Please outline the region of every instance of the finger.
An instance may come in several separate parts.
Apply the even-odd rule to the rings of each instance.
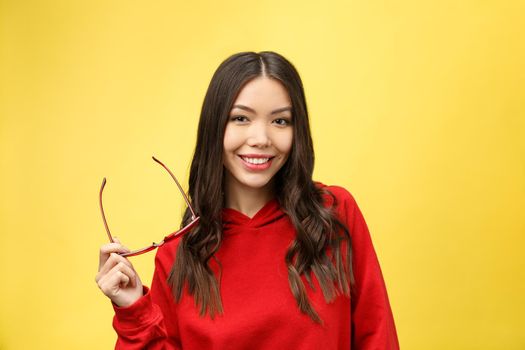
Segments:
[[[129,252],[130,250],[126,247],[120,243],[115,242],[113,243],[109,243],[105,244],[100,247],[100,253],[103,254],[108,254],[114,252],[120,253]]]
[[[136,287],[136,272],[131,268],[125,264],[121,262],[119,262],[105,274],[100,276],[99,280],[97,282],[99,285],[99,287],[106,286],[108,290],[118,287],[116,286],[117,280],[122,282],[122,278],[115,277],[115,275],[122,274],[126,276],[125,280],[125,284],[120,285],[120,288],[126,288],[129,282],[131,287]]]
[[[133,270],[135,270],[134,269],[130,261],[126,258],[119,255],[115,253],[111,253],[110,256],[104,264],[100,269],[97,274],[96,280],[100,279],[101,276],[106,274],[119,263],[122,263],[128,266]]]
[[[129,277],[120,271],[115,271],[113,273],[106,275],[104,279],[100,281],[99,286],[103,293],[109,297],[113,297],[117,295],[121,288],[125,288],[129,282]]]
[[[99,268],[100,270],[101,266],[105,264],[111,253],[125,253],[131,251],[126,247],[124,246],[119,243],[107,243],[109,244],[105,244],[100,247],[99,260]]]
[[[128,277],[128,282],[130,282],[132,287],[135,287],[136,283],[136,272],[131,267],[126,264],[122,262],[120,262],[113,268],[115,271],[119,271]]]
[[[123,252],[130,252],[130,249],[123,245],[121,243],[118,237],[112,237],[114,238],[114,242],[122,245],[122,247],[126,250]]]
[[[125,289],[128,285],[130,282],[130,277],[120,271],[117,271],[116,274],[117,275],[121,278],[120,279],[119,285],[121,289]]]
[[[131,263],[128,259],[119,255],[115,253],[111,253],[110,256],[102,266],[99,270],[96,276],[95,280],[98,282],[102,276],[106,274],[118,264],[120,263],[125,265],[129,267],[130,269],[134,271],[133,265]]]
[[[112,237],[114,238],[114,242],[122,245],[126,250],[126,252],[127,252],[131,251],[125,246],[121,244],[123,243],[121,243],[119,238],[115,236],[116,237]]]

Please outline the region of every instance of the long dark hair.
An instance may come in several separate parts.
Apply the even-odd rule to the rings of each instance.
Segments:
[[[259,76],[265,76],[279,81],[287,90],[292,103],[293,129],[293,144],[288,160],[275,176],[275,193],[282,209],[289,217],[296,230],[296,238],[283,258],[288,268],[289,285],[300,310],[317,322],[322,322],[309,301],[301,276],[305,277],[312,289],[311,272],[317,279],[327,302],[331,302],[337,295],[343,294],[349,297],[353,278],[351,259],[351,241],[348,229],[336,216],[333,208],[324,207],[323,195],[331,194],[316,186],[312,179],[314,164],[314,153],[303,86],[297,71],[289,61],[277,53],[266,51],[262,52],[243,52],[232,55],[221,64],[213,75],[203,103],[198,129],[197,141],[189,176],[189,196],[201,222],[194,230],[183,237],[177,251],[176,258],[168,279],[176,300],[180,301],[185,285],[199,307],[201,316],[208,312],[212,316],[223,313],[219,283],[208,263],[220,247],[223,238],[222,225],[222,211],[224,203],[223,184],[224,177],[223,158],[223,142],[225,130],[231,108],[239,92],[246,83]],[[181,224],[186,225],[191,219],[191,213],[187,209]],[[342,257],[342,251],[346,251],[346,257]],[[346,250],[341,246],[346,243]]]

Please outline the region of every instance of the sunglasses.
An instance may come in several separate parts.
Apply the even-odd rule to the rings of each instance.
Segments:
[[[164,239],[158,243],[153,242],[150,246],[135,250],[125,253],[120,253],[118,254],[124,257],[128,257],[140,255],[146,253],[155,249],[172,240],[189,232],[199,221],[199,217],[195,215],[195,212],[191,205],[189,200],[178,181],[171,171],[160,161],[154,157],[151,158],[158,163],[168,171],[168,172],[174,180],[188,207],[192,215],[191,220],[189,223],[179,230],[172,233],[164,237]],[[106,178],[104,178],[100,189],[99,198],[99,202],[102,216],[105,228],[108,236],[111,243],[114,243],[114,240],[109,229],[105,215],[102,202],[102,196],[103,192],[106,182]]]

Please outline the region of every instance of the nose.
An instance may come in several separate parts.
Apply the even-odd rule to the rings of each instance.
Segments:
[[[247,140],[247,144],[252,147],[257,147],[261,148],[271,146],[271,139],[267,129],[265,125],[262,125],[258,123],[254,123],[250,128]]]

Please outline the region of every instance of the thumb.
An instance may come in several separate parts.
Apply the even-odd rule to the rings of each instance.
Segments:
[[[120,244],[125,251],[128,252],[130,251],[129,248],[128,248],[121,243],[118,237],[114,236],[113,239],[114,243]]]

